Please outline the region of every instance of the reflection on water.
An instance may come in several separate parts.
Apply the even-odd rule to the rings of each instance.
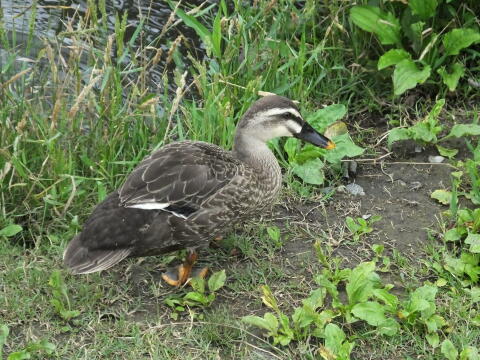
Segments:
[[[33,0],[0,0],[0,6],[3,12],[3,22],[9,37],[16,49],[18,56],[33,58],[44,45],[41,39],[45,38],[51,40],[60,38],[63,46],[71,45],[71,38],[62,35],[68,30],[67,24],[71,25],[75,31],[79,21],[88,17],[87,1],[55,0],[38,0],[35,7]],[[203,56],[202,47],[195,33],[180,22],[165,33],[159,41],[158,39],[172,11],[165,0],[106,0],[105,4],[107,16],[106,21],[106,34],[95,41],[95,46],[100,49],[104,49],[107,37],[115,32],[115,16],[127,13],[127,29],[124,42],[128,41],[140,23],[141,19],[145,21],[142,30],[141,42],[143,46],[149,45],[157,49],[162,48],[164,52],[168,52],[170,44],[179,34],[183,34],[184,38],[188,40],[188,51],[199,57]],[[153,84],[160,84],[164,68],[164,64],[161,60],[149,75],[149,81]],[[193,7],[199,5],[205,1],[188,1],[187,3]],[[0,66],[3,61],[2,56],[0,44]],[[30,31],[30,24],[34,24],[34,31]],[[99,8],[98,20],[101,18],[101,12]],[[30,51],[26,53],[27,43]],[[99,1],[94,0],[98,7]],[[29,33],[33,35],[29,40]]]

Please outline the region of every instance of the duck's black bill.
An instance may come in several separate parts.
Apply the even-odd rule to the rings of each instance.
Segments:
[[[324,148],[329,150],[335,148],[335,143],[330,140],[326,137],[319,133],[311,126],[307,123],[304,123],[300,132],[294,136],[299,139],[303,140],[312,144],[316,146]]]

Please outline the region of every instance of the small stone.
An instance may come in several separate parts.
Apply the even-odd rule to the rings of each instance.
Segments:
[[[351,183],[345,186],[346,191],[353,195],[357,195],[364,196],[365,194],[365,193],[362,187],[359,185],[355,183]]]
[[[446,159],[442,156],[429,156],[428,159],[429,162],[432,163],[441,163]]]

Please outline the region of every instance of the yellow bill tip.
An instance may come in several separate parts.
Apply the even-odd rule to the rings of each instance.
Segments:
[[[329,141],[326,147],[325,148],[325,149],[330,150],[334,149],[336,146],[334,142],[333,141]]]

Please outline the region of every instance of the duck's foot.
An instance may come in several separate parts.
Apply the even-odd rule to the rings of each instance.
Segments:
[[[183,285],[187,283],[192,277],[197,277],[205,278],[208,272],[208,267],[204,267],[196,268],[193,267],[196,261],[198,256],[195,252],[190,252],[187,256],[184,263],[173,269],[169,269],[164,273],[162,274],[162,278],[167,284],[178,287]]]

